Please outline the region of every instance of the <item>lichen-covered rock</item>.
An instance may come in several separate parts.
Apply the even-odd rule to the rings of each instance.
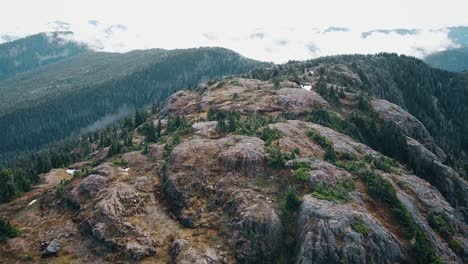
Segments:
[[[99,191],[104,187],[107,181],[108,180],[104,177],[100,175],[94,174],[88,176],[79,184],[78,189],[79,194],[84,194],[88,196],[89,197],[94,197],[97,193]]]
[[[124,183],[118,182],[109,187],[98,192],[96,199],[97,201],[95,205],[95,208],[99,214],[105,217],[110,220],[119,221],[121,217],[132,212],[137,212],[141,207],[144,201],[144,197],[141,196],[134,188],[129,185]]]
[[[299,158],[287,162],[288,167],[294,167],[294,164],[299,163],[304,163],[308,165],[309,169],[309,173],[307,176],[307,181],[311,187],[319,185],[323,183],[332,186],[336,186],[340,184],[344,181],[353,179],[353,176],[348,172],[332,164],[322,160],[315,158]]]
[[[146,238],[142,238],[144,239],[139,239],[139,241],[132,241],[130,242],[125,246],[124,253],[127,257],[137,261],[140,260],[147,258],[156,254],[156,250],[154,246],[154,241],[151,240],[153,239]]]
[[[278,103],[283,110],[290,113],[303,114],[307,113],[311,108],[320,106],[318,107],[328,108],[329,105],[320,95],[313,91],[308,91],[303,89],[293,88],[283,88],[278,91]]]
[[[230,175],[243,176],[254,176],[265,170],[267,157],[264,142],[257,138],[242,136],[229,136],[224,138],[215,140],[211,139],[193,139],[182,143],[173,149],[167,168],[164,174],[163,193],[173,211],[179,214],[181,210],[189,205],[194,193],[199,192],[208,192],[207,186],[220,182],[217,177],[225,178],[234,181]]]
[[[408,149],[411,159],[411,163],[421,172],[426,172],[424,173],[420,173],[424,178],[438,189],[452,206],[457,207],[464,213],[465,218],[468,218],[468,213],[467,209],[468,205],[468,183],[453,169],[441,163],[435,154],[434,154],[417,141],[411,138],[407,138]]]
[[[60,251],[61,247],[60,241],[56,239],[54,239],[49,243],[42,253],[42,257],[44,257],[57,256],[59,251]]]
[[[200,97],[198,93],[190,91],[179,91],[170,96],[166,101],[161,109],[160,114],[162,117],[182,115],[187,115],[196,113],[200,111],[199,105]]]
[[[271,263],[275,261],[279,254],[278,250],[281,244],[283,229],[281,221],[275,211],[271,200],[266,197],[251,190],[246,190],[232,194],[233,198],[225,207],[235,215],[234,221],[236,229],[230,243],[235,247],[236,259],[241,263]]]
[[[278,140],[280,146],[286,153],[290,152],[293,148],[300,148],[300,157],[306,157],[323,155],[324,151],[322,147],[312,140],[307,133],[310,129],[314,129],[321,135],[331,142],[336,153],[341,154],[351,154],[361,158],[366,155],[377,156],[381,156],[377,152],[365,145],[357,142],[350,137],[341,133],[337,132],[333,129],[316,124],[297,120],[288,120],[287,122],[271,124],[269,127],[281,131],[283,136]]]
[[[349,204],[340,204],[329,201],[316,199],[309,195],[305,195],[303,200],[299,214],[297,225],[299,236],[299,249],[297,257],[297,263],[392,263],[404,262],[406,258],[403,246],[399,240],[383,226],[364,207],[354,208]],[[361,221],[367,230],[366,234],[356,231],[351,227],[354,221]]]
[[[147,157],[146,157],[139,151],[131,151],[133,152],[124,153],[126,154],[122,155],[122,159],[128,162],[128,166],[139,170],[144,170],[147,164]]]
[[[258,174],[265,171],[267,159],[267,155],[264,142],[260,139],[251,137],[237,137],[233,138],[233,142],[227,142],[227,144],[234,144],[218,154],[224,170],[229,171],[239,171],[245,175],[252,177],[254,177]]]
[[[434,153],[443,162],[446,160],[447,156],[444,152],[434,141],[430,134],[422,123],[415,117],[396,104],[391,103],[386,100],[382,99],[375,99],[370,101],[370,104],[376,113],[384,120],[389,121],[397,125],[406,136],[413,138],[417,140],[423,145]]]
[[[164,157],[164,148],[165,144],[152,144],[148,146],[148,156],[156,160],[162,160]]]
[[[104,162],[107,158],[108,157],[110,148],[108,147],[106,147],[96,153],[93,158],[93,163],[94,165],[98,165]]]
[[[207,248],[203,250],[198,249],[190,246],[188,241],[181,239],[176,239],[171,245],[171,254],[173,263],[178,264],[217,264],[228,263],[226,257],[222,256],[224,252],[219,252],[212,248]]]
[[[192,126],[194,135],[199,136],[205,138],[219,138],[219,134],[217,130],[217,121],[207,121],[205,122],[198,122],[193,124]]]

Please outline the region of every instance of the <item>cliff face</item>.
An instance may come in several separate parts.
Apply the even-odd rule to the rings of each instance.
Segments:
[[[40,244],[57,239],[61,246],[58,257],[46,259],[51,262],[116,262],[121,261],[150,263],[465,263],[468,258],[468,229],[466,223],[466,182],[459,172],[445,163],[449,154],[439,146],[423,123],[400,107],[383,99],[363,99],[360,76],[350,68],[338,65],[332,75],[319,74],[319,68],[290,66],[295,71],[291,78],[282,71],[273,78],[253,75],[243,78],[227,78],[200,86],[195,90],[177,92],[167,99],[159,112],[148,117],[145,123],[133,131],[133,143],[116,153],[113,148],[96,151],[85,160],[70,167],[82,171],[65,183],[45,185],[10,203],[1,205],[2,213],[8,217],[12,225],[22,230],[22,236],[7,241],[7,246],[0,248],[0,257],[8,262],[24,258],[40,261]],[[42,176],[48,179],[65,172],[58,168]],[[353,80],[346,86],[333,81],[340,78]],[[311,92],[301,87],[312,86]],[[28,206],[37,196],[38,202]]]

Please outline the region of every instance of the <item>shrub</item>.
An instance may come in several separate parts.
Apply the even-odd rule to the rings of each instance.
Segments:
[[[445,220],[443,215],[438,215],[432,212],[428,214],[428,221],[429,225],[441,235],[446,241],[450,241],[455,232],[455,229]]]
[[[298,209],[302,202],[300,198],[294,189],[289,189],[286,194],[285,201],[285,206],[288,211],[295,211]]]
[[[260,136],[261,139],[266,142],[267,145],[269,145],[274,141],[280,138],[281,138],[282,135],[280,131],[276,129],[272,129],[268,127],[266,127],[261,131]]]
[[[114,165],[123,166],[124,166],[128,165],[128,161],[127,161],[123,159],[115,159],[112,161]]]
[[[353,173],[367,169],[367,165],[364,161],[360,160],[356,160],[356,161],[345,162],[339,161],[335,162],[335,165],[346,170],[350,172],[355,172]]]
[[[6,239],[15,237],[19,235],[19,230],[11,226],[9,222],[6,220],[2,218],[0,218],[0,242],[4,242]]]
[[[320,134],[317,130],[313,129],[309,129],[307,133],[310,138],[311,138],[316,142],[323,148],[325,149],[324,159],[327,161],[334,163],[336,160],[336,154],[333,147],[333,143],[332,143],[327,139],[321,135]]]
[[[457,254],[461,254],[463,252],[463,248],[460,241],[455,239],[451,239],[449,242],[449,247]]]
[[[279,169],[284,168],[285,162],[285,158],[279,146],[269,146],[267,149],[270,154],[270,158],[267,163],[268,166],[274,168]]]
[[[379,170],[381,170],[385,172],[390,172],[392,171],[392,167],[396,166],[396,164],[392,159],[382,156],[381,157],[372,159],[372,163],[373,167]]]
[[[436,264],[442,263],[441,259],[436,254],[433,248],[427,235],[422,231],[418,229],[415,235],[415,241],[412,246],[411,249],[411,253],[416,261],[416,263],[425,264],[429,263]]]
[[[334,187],[326,184],[321,184],[316,187],[315,188],[312,194],[312,196],[318,199],[320,199],[334,201],[342,203],[349,202],[351,199],[350,195],[349,197],[349,192],[355,189],[354,183],[350,180],[345,180],[339,185]]]
[[[305,167],[302,167],[295,170],[294,170],[293,174],[296,179],[302,181],[307,181],[310,173],[310,169]]]
[[[355,232],[363,234],[365,236],[367,236],[369,231],[362,218],[360,217],[355,217],[354,221],[351,223],[351,227]]]
[[[61,180],[59,184],[56,186],[56,190],[55,194],[56,198],[61,198],[64,190],[66,186],[71,181],[67,180]]]

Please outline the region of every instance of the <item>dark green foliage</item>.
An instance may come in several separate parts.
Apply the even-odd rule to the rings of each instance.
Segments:
[[[381,170],[385,172],[390,172],[392,171],[392,167],[396,167],[397,165],[395,161],[391,159],[384,156],[379,156],[381,157],[374,158],[370,156],[366,156],[365,159],[367,162],[371,164],[371,167],[376,169]]]
[[[368,194],[374,199],[388,206],[397,218],[400,226],[403,232],[408,239],[415,239],[415,241],[411,248],[411,252],[417,263],[441,263],[439,258],[436,254],[434,249],[426,233],[419,228],[414,222],[409,213],[399,199],[397,198],[395,190],[389,181],[383,178],[382,176],[370,171],[366,171],[365,173],[362,173],[363,178],[368,187]]]
[[[293,176],[298,180],[303,181],[307,181],[310,173],[310,165],[306,162],[295,162],[292,164],[293,172]]]
[[[234,133],[243,135],[256,136],[261,138],[269,145],[273,141],[281,137],[281,133],[277,130],[266,127],[269,124],[283,121],[284,120],[280,117],[263,116],[255,112],[245,116],[241,116],[239,113],[235,112],[210,108],[207,115],[207,119],[211,121],[217,121],[217,130],[221,133]]]
[[[326,82],[324,80],[322,75],[320,75],[320,77],[316,85],[317,92],[322,96],[323,96],[327,95],[327,91],[328,91]]]
[[[354,112],[349,115],[347,120],[357,128],[357,134],[355,137],[364,143],[390,157],[392,157],[404,162],[408,162],[408,149],[406,139],[402,132],[395,124],[377,119],[373,113],[366,114]]]
[[[463,248],[462,244],[459,240],[455,239],[451,239],[449,242],[449,246],[456,254],[460,254],[463,253]]]
[[[342,203],[349,202],[351,199],[349,192],[353,191],[355,188],[354,182],[351,180],[344,180],[340,185],[336,186],[331,186],[324,183],[318,185],[318,186],[314,187],[314,191],[312,192],[312,196],[319,199],[334,201]]]
[[[434,250],[434,249],[430,242],[428,235],[419,229],[416,229],[415,241],[411,248],[411,253],[415,259],[416,263],[423,264],[429,264],[427,263],[436,264],[441,264],[442,262],[440,258]]]
[[[142,128],[140,129],[141,133],[145,136],[145,140],[148,142],[157,142],[159,139],[155,128],[152,122],[146,122]]]
[[[360,160],[352,160],[354,161],[345,162],[339,161],[335,162],[335,165],[342,168],[346,169],[347,171],[355,173],[363,170],[367,169],[367,165],[364,161]]]
[[[147,115],[145,111],[141,111],[137,110],[135,113],[134,120],[134,126],[135,128],[139,126],[145,122],[147,117]]]
[[[441,215],[436,214],[432,212],[428,214],[428,222],[431,227],[436,231],[448,242],[452,240],[453,235],[454,235],[456,230],[445,220],[447,216],[443,214]]]
[[[119,140],[115,139],[113,140],[112,141],[109,150],[109,157],[111,157],[117,154],[121,153],[122,147],[123,147]]]
[[[351,223],[351,227],[355,232],[363,234],[365,236],[367,236],[369,232],[369,231],[365,223],[362,218],[363,217],[355,217],[354,221]]]
[[[272,129],[268,127],[267,127],[263,129],[262,130],[259,137],[268,145],[271,145],[272,142],[278,139],[282,136],[281,132],[276,129]]]
[[[305,181],[307,180],[310,173],[310,169],[306,167],[302,167],[295,170],[294,170],[293,174],[296,179],[301,181]]]
[[[6,220],[2,218],[0,218],[0,242],[3,242],[9,238],[13,238],[19,235],[19,230],[11,226],[9,222]]]
[[[356,129],[352,124],[346,121],[339,117],[336,113],[326,109],[318,108],[311,111],[307,117],[307,121],[322,125],[333,129],[337,131],[351,136],[355,138],[357,133]]]
[[[187,132],[190,128],[191,126],[190,124],[185,117],[186,116],[181,116],[177,115],[177,116],[168,118],[167,128],[167,132],[170,133],[176,132],[183,133]]]
[[[284,168],[285,163],[286,159],[285,155],[282,152],[279,146],[275,146],[271,145],[273,146],[268,146],[268,148],[267,149],[270,155],[270,158],[267,163],[268,166],[276,169],[280,169]]]
[[[309,129],[307,133],[310,138],[311,138],[321,146],[325,150],[324,159],[325,160],[333,163],[337,160],[336,154],[333,147],[333,143],[331,142],[320,134],[317,130],[313,129]]]
[[[55,194],[56,198],[61,198],[64,191],[66,187],[70,182],[69,180],[61,180],[59,184],[56,187],[56,189]]]
[[[285,208],[289,211],[294,211],[298,210],[302,202],[300,198],[294,189],[290,189],[286,192],[285,203]]]
[[[0,202],[5,202],[10,200],[15,197],[22,192],[26,192],[30,190],[33,183],[37,183],[37,177],[29,177],[28,173],[22,169],[11,170],[13,169],[6,169],[0,172]],[[32,182],[30,181],[35,180]]]

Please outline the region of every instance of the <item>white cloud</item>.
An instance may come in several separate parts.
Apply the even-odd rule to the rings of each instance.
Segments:
[[[354,53],[396,52],[421,57],[428,53],[457,46],[448,37],[445,26],[468,24],[468,2],[464,0],[447,0],[443,1],[423,0],[404,1],[400,0],[386,1],[364,0],[332,0],[328,1],[306,0],[274,1],[259,0],[255,1],[241,0],[236,1],[210,0],[187,1],[177,0],[168,1],[140,0],[127,1],[119,0],[80,1],[46,0],[39,1],[25,0],[3,0],[0,15],[0,35],[24,36],[40,32],[67,28],[75,33],[75,39],[89,43],[92,48],[99,50],[123,52],[135,49],[160,48],[172,49],[205,46],[221,46],[235,50],[246,56],[267,61],[283,62],[292,59],[306,59],[326,55]],[[375,32],[365,39],[361,37],[362,32],[374,29],[391,29],[393,28],[418,28],[417,34],[403,36],[396,33],[383,33]]]

